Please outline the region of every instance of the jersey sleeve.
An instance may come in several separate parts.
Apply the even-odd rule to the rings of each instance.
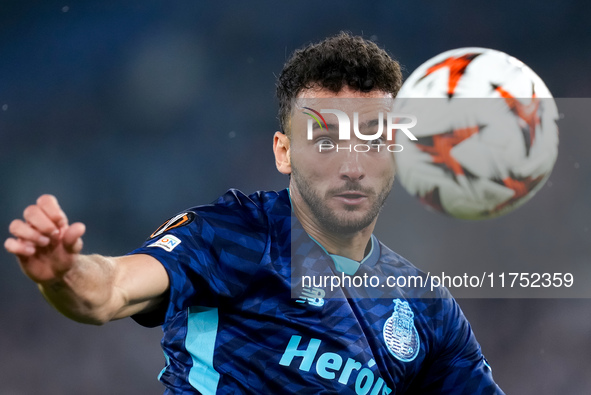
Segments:
[[[139,248],[129,254],[147,254],[159,260],[167,271],[170,284],[167,301],[157,310],[132,316],[132,318],[142,325],[151,327],[161,325],[180,311],[192,306],[217,307],[224,299],[233,298],[240,294],[248,283],[248,278],[253,275],[262,257],[266,242],[261,235],[251,230],[247,223],[239,217],[226,210],[221,213],[196,209],[178,215],[168,221],[168,226],[163,225]],[[183,214],[189,219],[183,222],[177,218],[183,218]]]
[[[431,394],[466,395],[471,394],[494,395],[505,395],[493,380],[492,369],[484,357],[469,323],[457,303],[451,296],[449,295],[438,300],[442,304],[443,318],[439,340],[438,350],[427,364],[417,382],[421,384],[416,393]]]

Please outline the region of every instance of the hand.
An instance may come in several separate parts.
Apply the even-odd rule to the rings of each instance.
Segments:
[[[16,219],[11,222],[9,229],[14,238],[8,238],[4,244],[7,251],[16,255],[23,271],[30,278],[37,283],[48,283],[61,280],[75,262],[77,256],[82,249],[83,243],[81,237],[85,232],[85,225],[81,223],[68,224],[68,219],[60,207],[56,198],[51,195],[41,195],[35,205],[28,206],[24,211],[23,216],[24,220]]]

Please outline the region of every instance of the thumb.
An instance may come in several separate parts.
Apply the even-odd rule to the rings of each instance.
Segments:
[[[82,249],[83,245],[82,236],[85,232],[86,228],[83,223],[78,222],[69,226],[65,231],[62,238],[62,242],[65,249],[69,252],[75,254],[79,253]]]

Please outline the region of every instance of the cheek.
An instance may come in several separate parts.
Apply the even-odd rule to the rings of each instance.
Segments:
[[[392,185],[395,177],[396,169],[394,163],[390,161],[385,163],[380,167],[376,166],[377,171],[375,174],[381,181],[381,182],[385,187],[389,184]]]
[[[376,174],[380,173],[386,175],[392,175],[395,173],[396,167],[394,159],[390,157],[382,157],[375,160],[370,164],[370,168],[374,169]]]
[[[310,179],[319,179],[328,177],[338,171],[338,161],[329,155],[323,154],[319,154],[312,148],[307,147],[305,148],[292,147],[291,158],[292,165],[303,178]]]
[[[316,192],[314,193],[322,197],[326,191],[334,184],[334,177],[331,177],[331,172],[326,168],[328,167],[315,163],[308,163],[305,165],[296,167],[298,181],[301,187],[303,187]]]
[[[396,173],[396,168],[395,163],[391,162],[390,161],[387,172],[393,177]]]

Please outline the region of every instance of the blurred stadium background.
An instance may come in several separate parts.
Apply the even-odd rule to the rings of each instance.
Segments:
[[[113,255],[124,254],[139,245],[161,222],[183,208],[209,202],[231,187],[248,191],[285,188],[288,179],[275,172],[270,139],[277,126],[274,93],[275,78],[289,54],[302,45],[344,30],[376,40],[403,64],[406,76],[423,61],[444,50],[466,46],[492,47],[514,55],[535,69],[556,97],[583,98],[591,95],[591,34],[584,0],[504,0],[489,2],[350,1],[245,2],[79,1],[74,3],[51,1],[2,1],[0,7],[0,237],[5,240],[8,224],[42,193],[55,193],[71,220],[86,222],[85,251]],[[461,222],[430,213],[396,184],[380,223],[378,237],[421,268],[443,270],[454,265],[519,262],[535,270],[536,262],[550,262],[561,272],[566,265],[590,266],[591,168],[588,151],[591,144],[588,128],[562,130],[558,161],[548,184],[532,201],[508,216],[485,222]],[[63,318],[45,303],[3,248],[0,254],[0,394],[159,394],[164,390],[155,378],[165,362],[159,347],[160,329],[144,329],[128,319],[99,328],[81,325]],[[464,299],[458,300],[471,322],[498,383],[509,394],[591,394],[591,299],[574,299]]]

